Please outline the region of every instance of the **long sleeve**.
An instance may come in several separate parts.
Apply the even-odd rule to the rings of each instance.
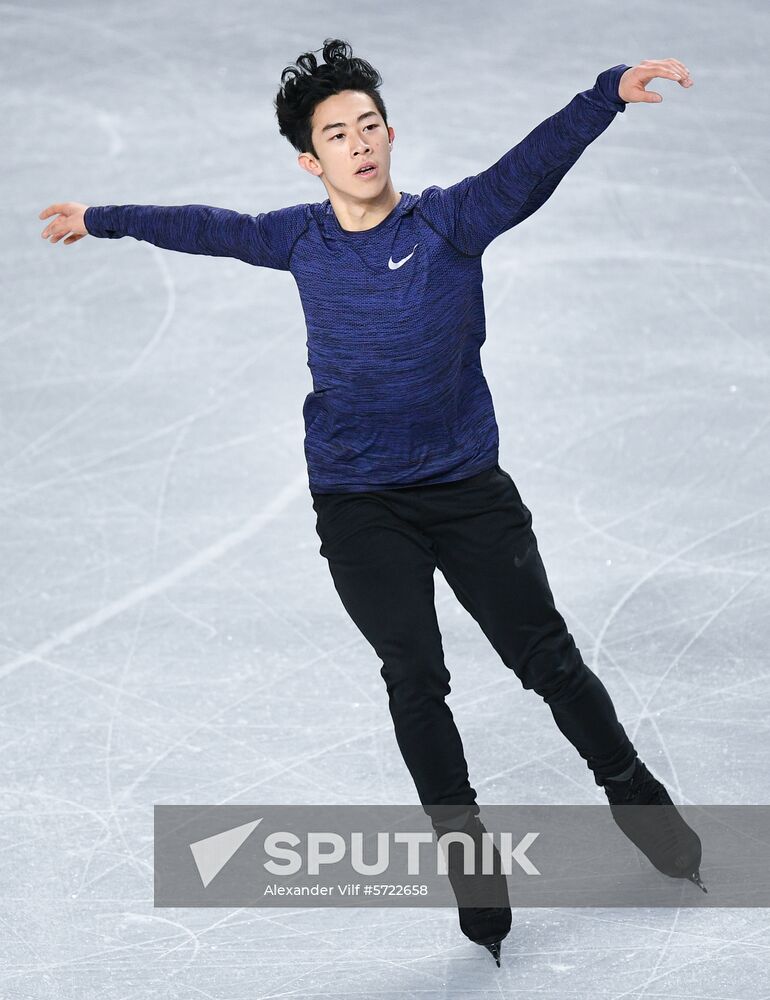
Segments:
[[[599,74],[593,87],[576,95],[566,106],[540,124],[489,168],[446,189],[431,187],[422,192],[425,219],[461,252],[470,256],[480,256],[493,239],[522,222],[545,203],[588,145],[605,131],[617,113],[625,111],[625,104],[618,95],[619,80],[629,66],[621,63]]]
[[[289,261],[294,244],[308,224],[308,205],[301,204],[253,216],[222,208],[194,204],[178,206],[131,205],[89,206],[84,215],[84,223],[90,235],[111,239],[130,236],[139,241],[149,242],[161,248],[193,254],[232,257],[253,265],[283,270],[289,270]]]

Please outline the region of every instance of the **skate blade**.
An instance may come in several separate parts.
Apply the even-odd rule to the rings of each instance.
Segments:
[[[502,967],[501,966],[500,958],[501,948],[501,942],[495,942],[497,943],[487,944],[483,946],[490,951],[496,962],[498,968]]]
[[[686,876],[692,882],[700,887],[704,891],[702,892],[708,893],[707,889],[701,880],[699,871],[698,871]]]

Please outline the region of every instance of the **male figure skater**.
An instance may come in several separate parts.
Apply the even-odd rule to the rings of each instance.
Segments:
[[[451,691],[434,604],[434,571],[438,567],[509,669],[548,704],[557,725],[604,789],[618,824],[663,873],[699,882],[700,841],[679,814],[663,786],[645,767],[619,721],[605,686],[584,662],[552,597],[527,509],[511,477],[498,463],[498,428],[479,356],[485,337],[481,258],[489,243],[540,209],[581,154],[630,103],[661,101],[644,87],[657,77],[692,86],[686,66],[672,58],[612,67],[488,168],[445,189],[431,185],[419,195],[394,190],[389,171],[395,135],[379,92],[380,74],[339,39],[326,39],[320,66],[310,51],[284,70],[275,104],[280,131],[298,152],[299,166],[322,181],[329,198],[252,216],[206,205],[89,207],[75,202],[50,205],[39,217],[55,216],[41,235],[70,244],[88,234],[105,238],[131,237],[185,253],[235,257],[253,265],[291,271],[298,286],[307,326],[308,363],[314,384],[303,405],[306,461],[321,550],[346,611],[380,658],[398,745],[435,830],[483,831],[458,731],[445,698]],[[498,906],[470,906],[461,881],[454,878],[461,928],[470,939],[489,948],[499,965],[500,943],[512,926],[508,896],[502,889]],[[618,805],[655,803],[663,807],[653,823],[628,822]]]

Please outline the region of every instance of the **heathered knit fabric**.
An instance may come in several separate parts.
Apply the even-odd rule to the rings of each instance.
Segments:
[[[541,123],[486,170],[444,189],[432,185],[417,195],[405,192],[387,217],[369,230],[343,231],[329,202],[300,204],[254,216],[205,205],[162,206],[140,205],[88,207],[84,222],[91,236],[110,238],[129,236],[167,249],[196,254],[234,257],[253,265],[291,271],[297,284],[306,322],[308,358],[313,387],[303,406],[309,489],[315,493],[357,492],[454,481],[493,467],[498,461],[499,436],[491,396],[481,367],[480,350],[486,338],[481,256],[493,239],[517,225],[541,207],[585,149],[626,106],[618,95],[619,80],[628,65],[620,64],[600,73],[593,88],[577,94],[565,107]]]

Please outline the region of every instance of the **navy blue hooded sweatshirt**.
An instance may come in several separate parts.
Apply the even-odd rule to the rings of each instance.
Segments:
[[[161,206],[135,205],[88,207],[84,222],[90,235],[106,238],[132,237],[166,249],[201,255],[234,257],[252,265],[290,271],[296,281],[306,321],[308,361],[313,387],[303,405],[309,489],[314,493],[356,492],[456,481],[492,467],[498,462],[498,430],[490,392],[481,367],[480,350],[486,338],[481,257],[491,241],[529,217],[547,200],[587,146],[626,108],[617,91],[621,75],[630,67],[622,63],[599,74],[596,83],[534,129],[490,167],[447,188],[430,186],[419,195],[404,192],[388,216],[370,230],[343,231],[329,201],[300,204],[253,216],[206,205]]]

